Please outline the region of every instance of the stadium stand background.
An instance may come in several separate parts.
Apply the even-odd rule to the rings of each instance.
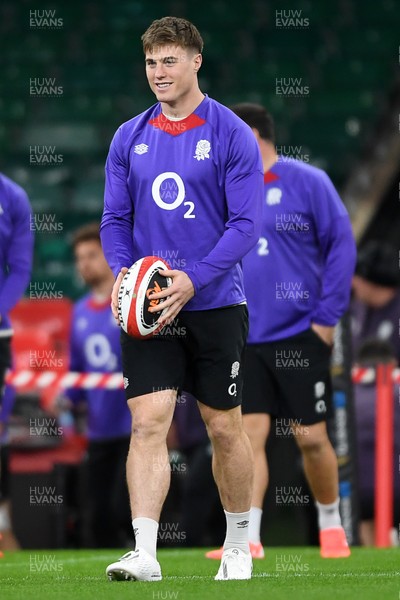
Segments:
[[[102,213],[105,159],[113,133],[120,124],[154,103],[145,75],[140,36],[153,19],[169,14],[186,17],[197,25],[205,40],[204,64],[200,72],[200,88],[224,104],[251,101],[264,103],[276,118],[277,144],[284,154],[293,154],[327,170],[339,190],[343,191],[357,167],[364,181],[360,161],[371,155],[377,128],[387,112],[393,91],[399,84],[399,47],[400,13],[396,0],[374,1],[341,0],[288,2],[259,0],[202,2],[126,0],[73,1],[67,4],[59,0],[40,6],[32,2],[3,0],[0,9],[0,170],[20,183],[28,191],[36,219],[35,265],[32,281],[35,286],[48,284],[54,296],[75,299],[84,291],[74,272],[70,242],[72,230],[85,222],[99,220]],[[282,515],[271,494],[280,486],[305,486],[293,466],[297,455],[293,447],[282,454],[281,447],[273,439],[271,451],[279,468],[272,468],[266,515],[267,544],[293,544],[307,537],[307,525],[299,510],[284,506],[286,527],[282,527]],[[389,236],[399,245],[398,174],[382,195],[377,219],[369,223],[370,236],[381,239]],[[31,27],[29,11],[55,11],[55,18],[63,19],[60,27]],[[31,80],[54,79],[53,86],[62,88],[58,94],[34,96],[30,90]],[[40,166],[31,163],[31,157],[39,155],[38,146],[46,146],[47,156],[61,157],[59,163]],[[281,80],[287,85],[303,87],[303,92],[294,97],[276,92]],[[277,27],[282,10],[284,18],[301,18],[302,26]],[[363,212],[363,186],[351,212]]]
[[[69,244],[69,232],[82,222],[100,218],[102,207],[104,161],[112,135],[117,126],[154,102],[144,74],[140,36],[151,20],[166,14],[174,14],[190,18],[198,26],[205,39],[205,59],[200,75],[201,89],[222,102],[253,101],[266,103],[277,121],[277,143],[287,153],[295,153],[328,171],[336,185],[341,189],[358,158],[371,128],[384,109],[387,96],[399,67],[398,56],[399,11],[394,0],[385,0],[378,5],[375,1],[290,2],[255,0],[231,3],[220,1],[201,3],[121,0],[117,3],[107,0],[64,3],[56,2],[44,6],[23,0],[17,3],[5,0],[1,5],[0,34],[2,42],[0,104],[0,169],[27,188],[38,220],[49,214],[60,230],[52,233],[37,227],[34,282],[51,281],[63,295],[75,298],[83,291],[73,272]],[[30,146],[54,146],[53,155],[61,155],[60,164],[44,166],[30,164]],[[47,10],[55,10],[55,16],[62,19],[62,26],[54,29],[30,27],[30,11]],[[62,93],[48,97],[30,95],[30,81],[36,78],[55,78],[55,86],[62,86]],[[300,87],[308,87],[309,92],[297,97],[278,95],[276,79],[301,78]],[[291,14],[297,10],[310,24],[299,29],[276,26],[276,10]]]

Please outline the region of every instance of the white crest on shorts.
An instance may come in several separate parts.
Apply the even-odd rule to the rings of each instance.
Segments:
[[[237,377],[239,372],[240,367],[240,363],[237,361],[236,361],[232,363],[231,369],[231,373],[230,377],[233,379]]]
[[[388,320],[383,320],[380,324],[377,330],[377,337],[382,340],[388,340],[391,336],[393,332],[394,328],[394,325],[392,321]]]
[[[198,161],[210,158],[209,154],[211,149],[210,141],[206,140],[199,140],[197,143],[194,158],[196,158]]]
[[[129,379],[126,377],[124,377],[123,380],[124,389],[126,389],[129,385]]]
[[[320,398],[324,395],[325,391],[325,383],[322,381],[318,381],[320,382],[315,383],[314,388],[314,393],[316,398]]]
[[[135,154],[141,155],[148,152],[148,145],[147,145],[143,143],[135,146],[134,151]]]

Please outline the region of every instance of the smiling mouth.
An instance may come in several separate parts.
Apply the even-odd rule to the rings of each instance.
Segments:
[[[157,88],[158,89],[165,89],[169,88],[172,84],[173,83],[168,83],[162,82],[164,83],[155,83],[155,85]]]

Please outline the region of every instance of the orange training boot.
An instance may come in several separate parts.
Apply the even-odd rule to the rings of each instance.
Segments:
[[[320,531],[320,553],[322,558],[341,558],[350,556],[351,553],[347,541],[344,529],[341,527],[336,527],[325,529]]]

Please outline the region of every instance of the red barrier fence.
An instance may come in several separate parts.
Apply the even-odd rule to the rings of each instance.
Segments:
[[[380,547],[391,547],[390,532],[393,526],[393,473],[394,451],[394,409],[393,386],[393,367],[389,364],[377,366],[376,387],[376,402],[375,457],[375,546]]]

